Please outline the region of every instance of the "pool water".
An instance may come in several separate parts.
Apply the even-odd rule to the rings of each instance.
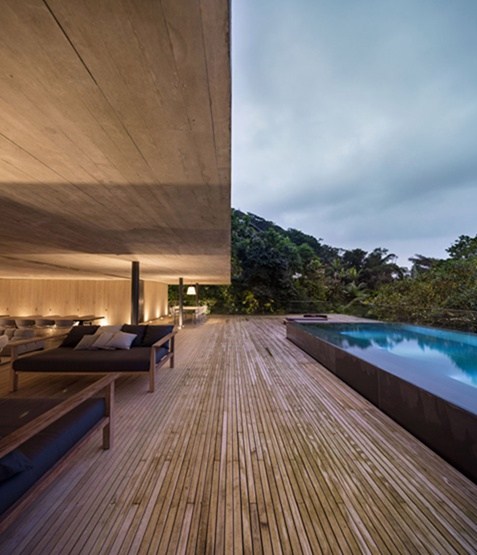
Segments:
[[[445,376],[477,388],[477,334],[422,327],[404,324],[382,324],[364,323],[350,324],[311,324],[306,326],[311,333],[366,360],[373,362],[383,358],[383,354],[388,353],[392,356],[394,363],[401,361],[424,374],[430,373],[436,376]]]

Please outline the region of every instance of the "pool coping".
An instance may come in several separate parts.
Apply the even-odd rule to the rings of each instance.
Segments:
[[[373,404],[477,484],[477,415],[386,370],[361,358],[323,339],[313,335],[297,322],[286,321],[286,337]]]

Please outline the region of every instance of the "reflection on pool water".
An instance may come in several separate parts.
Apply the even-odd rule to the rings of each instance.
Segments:
[[[306,325],[307,330],[313,334],[366,360],[374,361],[380,357],[380,353],[386,352],[403,359],[415,369],[417,364],[421,373],[430,373],[434,375],[445,376],[477,388],[477,335],[453,331],[402,324],[381,324],[363,323],[347,324],[314,324]]]

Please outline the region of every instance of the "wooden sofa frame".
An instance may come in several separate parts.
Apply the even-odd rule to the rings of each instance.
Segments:
[[[149,369],[144,372],[135,371],[133,372],[120,371],[119,375],[149,375],[149,392],[155,392],[155,371],[164,365],[168,360],[170,363],[170,368],[174,368],[174,341],[177,330],[174,328],[172,332],[163,337],[151,346],[150,351],[150,356]],[[53,372],[30,372],[15,370],[12,363],[10,373],[10,377],[11,391],[14,392],[18,390],[20,373],[27,374],[25,373],[40,375],[100,375],[102,371],[68,371],[66,368],[64,372],[57,371]],[[168,354],[156,363],[156,350],[160,348],[169,341],[169,350]],[[22,356],[35,356],[35,354],[27,355]],[[107,374],[108,372],[102,372]]]
[[[0,533],[4,532],[17,518],[21,516],[27,506],[33,502],[51,485],[62,471],[67,462],[73,457],[81,446],[88,441],[91,436],[99,430],[102,430],[102,446],[105,451],[113,446],[114,428],[114,385],[119,373],[104,376],[95,382],[36,418],[10,434],[0,439],[0,459],[12,451],[88,399],[101,392],[105,399],[106,410],[103,418],[96,424],[52,467],[13,505],[0,516]]]

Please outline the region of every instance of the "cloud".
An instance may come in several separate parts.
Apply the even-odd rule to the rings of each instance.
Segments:
[[[442,253],[461,233],[476,234],[473,215],[467,207],[477,203],[477,33],[477,5],[472,1],[421,0],[344,2],[298,0],[294,2],[245,0],[233,3],[233,206],[276,221],[280,225],[297,227],[335,246],[371,248],[391,245],[410,256],[428,246],[433,236]]]

